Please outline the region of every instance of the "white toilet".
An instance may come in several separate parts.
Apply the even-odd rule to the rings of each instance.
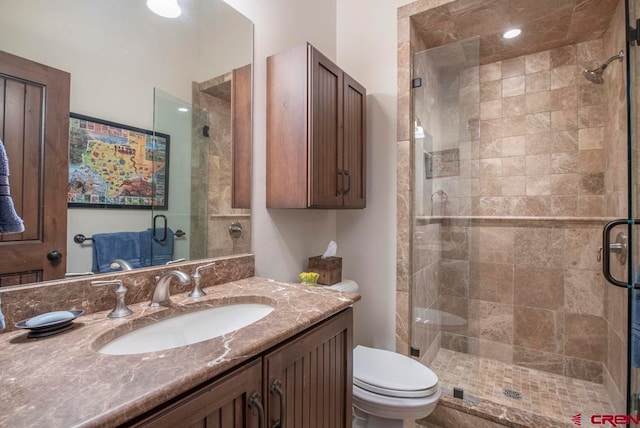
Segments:
[[[402,428],[405,421],[411,421],[425,417],[434,410],[441,395],[437,375],[425,366],[410,358],[390,351],[359,346],[353,350],[353,428]],[[347,280],[326,288],[342,291],[356,292],[359,288],[355,282]]]

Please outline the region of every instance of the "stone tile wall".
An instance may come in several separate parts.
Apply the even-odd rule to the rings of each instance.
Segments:
[[[447,349],[472,353],[506,362],[595,382],[602,382],[602,369],[606,356],[607,327],[604,318],[604,286],[599,264],[596,258],[603,221],[566,221],[519,219],[508,220],[498,218],[478,220],[442,220],[442,247],[451,249],[443,252],[438,268],[439,288],[438,295],[439,309],[467,319],[467,325],[460,327],[442,327],[441,345]]]
[[[441,83],[446,92],[459,91],[454,101],[440,96],[439,116],[451,123],[454,117],[459,121],[448,128],[441,125],[428,130],[434,137],[431,151],[454,149],[459,150],[459,175],[425,180],[432,191],[442,190],[447,194],[448,206],[443,215],[596,217],[605,216],[605,173],[604,126],[607,112],[603,86],[590,83],[581,76],[581,70],[604,60],[603,41],[599,39],[471,68],[462,69],[440,68],[440,81],[451,81],[456,74],[455,83]],[[415,116],[428,125],[430,115],[428,110],[416,109]],[[431,200],[425,195],[422,212],[427,216],[434,212]],[[417,101],[434,88],[427,88],[415,95]]]

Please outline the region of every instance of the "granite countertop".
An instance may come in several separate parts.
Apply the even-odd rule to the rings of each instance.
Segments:
[[[185,293],[172,296],[173,308],[150,308],[146,302],[129,306],[135,313],[128,318],[108,319],[106,311],[85,315],[75,320],[73,329],[62,334],[40,339],[28,339],[24,330],[0,334],[0,426],[23,427],[101,427],[121,424],[230,369],[351,305],[361,297],[356,293],[343,293],[322,288],[277,282],[257,276],[204,288],[208,295],[200,299],[189,299]],[[258,302],[272,304],[276,309],[264,318],[244,328],[214,339],[178,348],[136,355],[115,356],[99,354],[96,350],[114,337],[135,327],[147,324],[153,319],[160,319],[194,309],[239,302]]]

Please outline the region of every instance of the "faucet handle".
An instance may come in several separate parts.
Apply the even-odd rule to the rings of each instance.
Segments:
[[[200,266],[195,269],[195,273],[194,276],[200,275],[200,270],[203,269],[211,267],[215,267],[215,262],[211,262],[213,263],[210,263],[203,265]]]
[[[199,298],[205,296],[206,294],[202,289],[200,282],[201,278],[200,270],[211,267],[215,267],[215,262],[213,262],[208,264],[202,265],[196,268],[194,274],[192,275],[194,286],[193,290],[189,293],[188,297],[193,298]]]
[[[122,280],[118,279],[113,280],[103,280],[91,281],[91,286],[118,285],[115,291],[116,295],[116,305],[114,309],[106,317],[112,318],[116,318],[125,317],[130,315],[134,312],[128,308],[125,301],[125,297],[128,290],[124,285]]]

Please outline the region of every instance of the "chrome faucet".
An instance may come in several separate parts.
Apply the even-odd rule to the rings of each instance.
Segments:
[[[111,262],[110,266],[111,270],[119,267],[122,271],[129,271],[133,270],[133,269],[132,265],[128,262],[122,259],[115,259]]]
[[[178,270],[171,270],[162,275],[156,277],[156,283],[154,293],[150,305],[151,307],[166,306],[171,306],[170,291],[170,283],[172,277],[176,277],[182,285],[191,285],[191,280],[190,276],[183,272]]]
[[[193,298],[199,298],[204,296],[207,294],[202,290],[200,282],[202,275],[200,274],[200,270],[211,267],[215,267],[215,262],[214,262],[200,266],[195,269],[195,273],[192,276],[194,286],[193,290],[189,293],[188,297]]]

